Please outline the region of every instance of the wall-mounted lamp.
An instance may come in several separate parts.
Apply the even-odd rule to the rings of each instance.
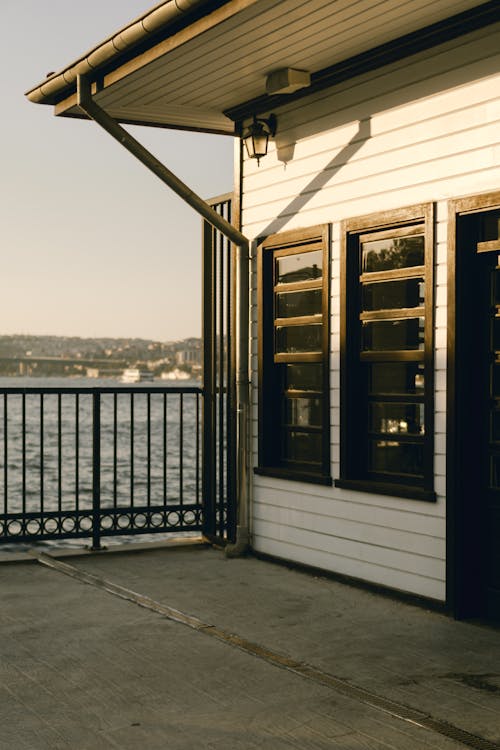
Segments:
[[[243,138],[249,158],[256,158],[258,165],[261,158],[267,154],[269,137],[274,137],[276,133],[277,120],[276,115],[272,114],[267,118],[257,118],[255,115],[252,122],[243,136]]]

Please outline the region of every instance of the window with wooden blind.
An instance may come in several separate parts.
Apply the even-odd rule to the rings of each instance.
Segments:
[[[330,483],[329,454],[329,387],[328,354],[329,328],[328,322],[329,298],[329,228],[323,226],[272,235],[259,244],[258,255],[259,370],[259,466],[255,471],[296,480]]]
[[[341,476],[336,485],[365,491],[434,500],[433,486],[433,213],[431,204],[345,222],[342,260],[341,403]]]

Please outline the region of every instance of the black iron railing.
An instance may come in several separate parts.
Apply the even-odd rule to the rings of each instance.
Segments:
[[[41,539],[91,538],[93,548],[99,548],[102,536],[199,531],[203,529],[203,511],[201,493],[201,409],[202,389],[195,387],[116,387],[98,388],[0,388],[0,542],[28,542]]]
[[[234,350],[232,344],[234,337],[234,279],[235,257],[230,241],[206,221],[203,224],[203,322],[204,360],[203,364],[205,397],[203,443],[203,493],[205,501],[205,533],[210,538],[225,540],[234,540],[236,526],[235,475],[235,433]],[[210,201],[212,208],[229,222],[232,218],[232,195],[223,195]]]

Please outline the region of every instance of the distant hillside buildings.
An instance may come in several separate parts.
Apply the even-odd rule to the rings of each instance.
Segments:
[[[115,377],[120,375],[125,368],[135,367],[152,373],[159,378],[175,371],[185,373],[192,377],[199,377],[201,373],[202,352],[201,339],[193,337],[179,341],[165,342],[133,338],[88,338],[55,336],[7,335],[0,336],[0,376],[28,375],[33,376],[60,376]]]

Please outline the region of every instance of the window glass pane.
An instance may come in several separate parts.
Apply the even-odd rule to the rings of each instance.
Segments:
[[[368,365],[368,387],[370,393],[377,394],[423,394],[424,390],[424,365],[420,363],[374,363]]]
[[[278,326],[276,329],[276,353],[282,353],[313,352],[320,352],[322,348],[322,324],[312,324],[310,325],[286,326]]]
[[[366,273],[424,265],[424,235],[416,235],[407,237],[376,240],[362,243],[362,252],[361,265],[362,273]]]
[[[276,283],[288,283],[321,278],[322,274],[323,252],[319,249],[318,251],[304,252],[277,258],[276,263]]]
[[[407,318],[409,319],[374,321],[362,322],[362,349],[368,351],[424,350],[424,318]]]
[[[364,284],[362,290],[362,306],[363,310],[368,311],[387,309],[410,308],[418,307],[424,305],[424,282],[422,278],[414,278],[402,280]]]
[[[289,317],[295,317],[319,314],[322,312],[322,289],[314,289],[295,292],[280,293],[276,295],[276,317],[280,318]]]
[[[308,363],[306,364],[289,364],[285,365],[285,390],[323,391],[323,367],[321,363]]]
[[[423,445],[415,443],[402,443],[397,441],[379,440],[372,440],[370,447],[370,471],[400,475],[423,475]]]
[[[319,398],[285,398],[285,422],[290,425],[305,426],[321,426],[322,422],[322,400]]]
[[[308,433],[295,430],[285,432],[284,440],[284,454],[283,458],[286,460],[301,462],[309,462],[320,463],[322,458],[321,451],[321,433]]]
[[[395,434],[412,434],[419,435],[424,434],[424,405],[417,403],[381,403],[377,402],[370,405],[370,430],[376,432],[381,432]]]
[[[482,240],[487,241],[495,240],[500,238],[500,212],[497,210],[482,214],[481,218]]]

